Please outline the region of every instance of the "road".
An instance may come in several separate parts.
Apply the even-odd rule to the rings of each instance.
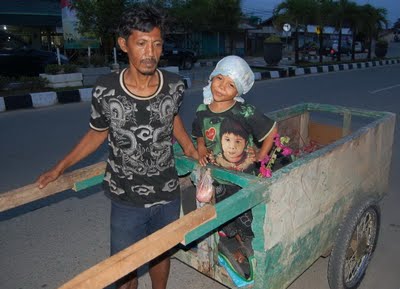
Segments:
[[[56,288],[77,274],[107,257],[109,244],[108,227],[109,203],[98,186],[81,194],[68,191],[47,199],[0,214],[0,289],[17,289]],[[39,173],[50,167],[75,144],[88,127],[89,103],[78,103],[33,110],[23,110],[0,113],[0,130],[2,134],[0,145],[1,156],[0,169],[1,175],[0,192],[4,192],[33,182]],[[316,102],[334,104],[400,113],[400,65],[392,65],[362,70],[348,71],[257,82],[254,88],[245,98],[265,112],[302,102]],[[399,143],[399,119],[397,121],[390,187],[388,194],[382,203],[382,220],[380,238],[377,249],[360,289],[400,289],[400,276],[397,271],[400,266],[400,215],[398,208],[400,197],[398,189],[400,181],[396,176],[400,168]],[[226,288],[176,260],[173,261],[169,289],[191,288],[196,289],[219,289]],[[329,289],[326,278],[327,260],[321,258],[291,285],[288,289]],[[181,114],[188,129],[196,107],[201,100],[201,88],[188,90]],[[107,153],[104,146],[98,152],[76,167],[84,166],[104,159]],[[141,281],[140,289],[151,288],[146,274]]]

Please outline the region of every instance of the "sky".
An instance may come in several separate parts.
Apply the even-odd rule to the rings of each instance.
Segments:
[[[242,0],[242,9],[244,13],[249,14],[253,13],[254,15],[262,18],[263,20],[270,17],[272,13],[273,8],[282,1],[276,0]],[[391,27],[396,20],[400,17],[400,0],[355,0],[358,4],[362,5],[368,3],[376,7],[386,8],[388,13],[389,27]]]

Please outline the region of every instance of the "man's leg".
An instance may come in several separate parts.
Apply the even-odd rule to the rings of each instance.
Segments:
[[[115,282],[115,288],[118,289],[137,289],[138,287],[138,283],[137,272],[135,271],[123,277],[119,280]]]
[[[149,226],[149,230],[148,234],[151,234],[160,229],[171,223],[179,218],[180,210],[180,198],[167,204],[151,207],[151,220]],[[170,268],[170,252],[167,251],[149,263],[149,272],[152,282],[152,289],[166,289]]]
[[[152,289],[166,289],[169,274],[170,270],[170,258],[169,254],[163,254],[151,262],[150,261],[149,268],[149,272],[152,282]]]
[[[147,226],[147,222],[149,217],[148,210],[141,208],[136,208],[112,202],[110,223],[111,227],[111,255],[113,255],[137,242],[146,236]],[[138,285],[137,273],[135,271],[123,277],[115,283],[117,289],[137,289]]]

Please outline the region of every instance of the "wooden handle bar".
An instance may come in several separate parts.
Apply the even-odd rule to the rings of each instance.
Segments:
[[[39,189],[35,183],[13,190],[4,193],[0,193],[0,212],[37,200],[74,187],[75,183],[85,180],[98,175],[104,174],[106,164],[104,161],[96,164],[61,175],[57,180],[49,184],[44,189]]]
[[[60,287],[58,289],[99,289],[105,287],[131,272],[158,256],[172,248],[176,245],[184,240],[185,234],[202,224],[216,217],[215,208],[209,204],[182,217],[176,221],[159,230],[122,251],[108,258],[78,275],[74,278]]]

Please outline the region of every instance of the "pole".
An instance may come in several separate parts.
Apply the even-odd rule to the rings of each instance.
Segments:
[[[61,65],[60,55],[60,51],[58,47],[56,49],[57,53],[57,57],[58,65]]]

